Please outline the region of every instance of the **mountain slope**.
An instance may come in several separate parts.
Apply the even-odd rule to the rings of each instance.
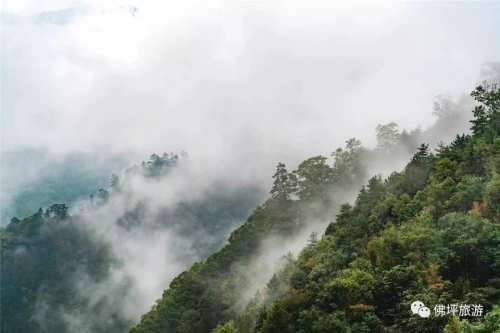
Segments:
[[[151,284],[151,281],[139,281],[128,265],[131,255],[138,253],[140,264],[146,261],[136,247],[141,246],[168,253],[167,259],[175,262],[161,262],[176,269],[179,264],[187,266],[217,250],[224,244],[228,232],[240,221],[247,217],[250,210],[258,204],[262,195],[258,188],[249,186],[238,188],[232,188],[221,182],[212,184],[205,195],[195,198],[179,198],[171,204],[164,203],[152,204],[133,187],[136,182],[150,183],[167,193],[171,174],[188,167],[189,161],[181,160],[173,154],[160,157],[153,154],[151,160],[129,170],[124,180],[120,181],[115,174],[112,178],[112,187],[108,190],[100,189],[95,199],[91,199],[79,212],[70,217],[66,204],[54,204],[23,219],[13,218],[8,226],[0,228],[1,252],[1,331],[21,333],[52,332],[126,332],[136,321],[136,309],[130,313],[127,301],[136,301],[141,297],[138,283]],[[150,244],[159,238],[160,242],[155,247]],[[131,246],[130,250],[125,246],[128,242]],[[124,210],[115,210],[118,205]]]
[[[462,326],[463,332],[494,332],[499,313],[494,307],[499,298],[498,273],[499,151],[498,91],[485,85],[472,93],[479,107],[464,99],[455,102],[446,97],[436,99],[435,110],[438,120],[431,128],[399,131],[395,123],[377,126],[377,148],[369,149],[353,138],[332,153],[333,164],[321,155],[307,159],[290,173],[281,162],[277,166],[270,198],[248,215],[262,200],[261,189],[253,186],[236,187],[223,179],[207,179],[184,155],[180,158],[174,154],[152,155],[148,161],[129,169],[122,180],[113,174],[109,190],[101,189],[74,214],[55,197],[46,196],[44,191],[62,187],[45,183],[30,186],[35,204],[49,207],[23,219],[13,218],[8,226],[0,228],[1,252],[1,328],[3,332],[128,332],[171,280],[170,286],[132,332],[361,332],[440,331],[447,325],[447,332]],[[408,305],[416,297],[427,304],[434,302],[474,302],[483,304],[487,314],[483,322],[464,323],[446,318],[433,318],[423,321],[409,312]],[[85,171],[77,182],[85,186],[70,189],[69,201],[95,192],[97,183],[85,181]],[[327,229],[321,240],[313,233],[297,259],[290,254],[281,257],[279,268],[275,269],[274,261],[290,249],[297,253],[306,234]],[[401,167],[407,167],[385,179],[371,175]],[[473,121],[471,135],[449,135],[467,130],[469,118]],[[441,145],[439,140],[454,138],[450,145]],[[438,149],[435,155],[423,141]],[[76,161],[75,170],[67,171],[86,170]],[[69,185],[72,176],[62,182]],[[191,265],[190,269],[171,279]]]
[[[354,205],[343,205],[336,221],[331,223],[320,240],[314,240],[282,271],[267,285],[273,297],[256,297],[236,320],[220,326],[213,332],[257,332],[261,333],[284,332],[500,332],[500,91],[496,86],[480,86],[471,95],[481,104],[473,110],[472,134],[459,136],[449,145],[440,147],[434,156],[423,144],[402,172],[394,173],[385,181],[375,176],[360,192]],[[437,304],[482,304],[484,312],[482,316],[455,317],[451,315],[437,316],[433,314],[428,319],[412,314],[409,306],[416,300],[421,301],[433,311]],[[256,326],[248,325],[248,317],[254,321]]]
[[[347,189],[364,181],[360,162],[366,158],[373,160],[387,156],[382,144],[373,154],[361,149],[355,141],[348,142],[347,155],[339,149],[333,169],[327,165],[323,157],[315,157],[305,161],[291,174],[278,164],[273,197],[255,210],[244,225],[233,232],[226,247],[177,277],[152,309],[131,332],[276,332],[441,332],[450,319],[446,331],[457,325],[480,332],[497,332],[500,292],[500,177],[500,92],[497,87],[485,85],[477,88],[472,95],[480,105],[473,110],[472,135],[458,135],[450,145],[439,145],[436,155],[430,152],[428,145],[422,144],[402,172],[395,172],[385,180],[378,176],[371,178],[366,186],[361,187],[354,205],[341,204],[344,197],[334,188],[347,180]],[[241,274],[241,266],[251,270],[251,261],[262,238],[272,234],[292,234],[313,219],[328,219],[340,205],[340,212],[319,241],[314,234],[297,259],[286,255],[282,268],[247,305],[244,295],[248,275]],[[431,306],[441,303],[482,303],[487,314],[482,322],[472,317],[462,324],[448,316],[423,318],[411,314],[409,305],[417,299]]]

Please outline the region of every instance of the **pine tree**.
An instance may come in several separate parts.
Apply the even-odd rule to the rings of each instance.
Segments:
[[[109,185],[113,188],[118,188],[120,184],[119,179],[117,175],[113,173],[111,176],[111,185]]]
[[[487,133],[488,140],[491,141],[495,139],[500,133],[500,87],[496,84],[491,85],[486,83],[478,87],[470,94],[474,99],[483,105],[477,106],[473,112],[475,119],[471,121],[474,134],[474,136],[482,136]]]
[[[469,135],[461,134],[463,135],[456,135],[455,139],[451,142],[450,146],[456,149],[465,149],[466,146],[469,138]]]
[[[267,317],[264,321],[262,327],[257,333],[293,333],[293,327],[291,324],[292,321],[284,306],[282,302],[276,302],[267,315]]]
[[[56,217],[60,219],[64,219],[64,218],[68,217],[68,207],[64,204],[54,204],[47,208],[44,215],[45,218]]]
[[[413,156],[411,162],[409,163],[421,164],[422,162],[426,163],[425,162],[430,155],[429,150],[429,145],[427,144],[421,144],[421,146],[417,149],[417,153]]]
[[[109,198],[109,193],[108,191],[101,188],[102,189],[99,189],[98,193],[98,197],[100,198],[103,203],[107,202],[107,201]]]
[[[274,180],[273,186],[270,193],[273,197],[277,197],[286,202],[290,200],[289,181],[289,176],[285,164],[279,163],[277,167],[276,172],[273,176]]]
[[[277,274],[273,274],[272,278],[270,280],[267,284],[267,295],[272,301],[276,295],[277,296],[278,291],[279,287],[279,281],[277,276],[275,275]]]
[[[477,105],[473,111],[474,119],[469,121],[472,123],[471,129],[473,133],[474,136],[479,137],[483,135],[487,127],[488,123],[488,119],[485,107],[482,105],[478,106]]]
[[[267,310],[266,306],[264,306],[260,308],[258,312],[257,319],[255,327],[255,332],[259,332],[261,328],[262,328],[267,317]]]
[[[428,180],[430,171],[430,167],[429,163],[432,155],[429,151],[429,144],[421,144],[416,154],[412,158],[409,164],[405,167],[404,174],[405,177],[404,182],[404,187],[408,194],[415,195],[419,191],[424,188]]]

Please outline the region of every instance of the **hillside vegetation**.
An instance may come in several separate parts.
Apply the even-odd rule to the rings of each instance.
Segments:
[[[484,83],[470,94],[478,104],[472,109],[471,134],[458,134],[450,144],[440,144],[434,153],[427,144],[420,144],[403,171],[393,173],[388,177],[374,176],[361,186],[353,205],[343,203],[347,191],[365,180],[365,161],[381,161],[405,147],[411,150],[415,140],[425,139],[425,132],[418,138],[396,132],[394,123],[377,128],[379,144],[376,150],[364,149],[356,139],[348,140],[346,148],[334,152],[334,166],[328,165],[324,156],[307,159],[294,172],[288,172],[283,164],[278,164],[271,198],[253,212],[246,223],[231,234],[229,244],[203,262],[197,263],[176,278],[162,296],[131,333],[154,332],[258,333],[315,332],[500,332],[500,91],[497,86]],[[308,244],[296,259],[290,255],[284,256],[282,267],[248,303],[242,296],[248,282],[240,267],[251,269],[250,262],[261,240],[273,234],[292,234],[310,221],[328,219],[337,208],[339,212],[320,238],[313,234]],[[448,316],[423,318],[411,314],[409,305],[417,299],[432,308],[437,304],[482,304],[485,316],[462,318]]]
[[[121,303],[136,293],[136,282],[127,277],[118,281],[113,280],[113,272],[123,270],[126,264],[109,242],[110,232],[120,232],[125,243],[128,237],[136,238],[143,233],[149,234],[171,232],[192,245],[188,254],[179,253],[179,260],[193,263],[192,257],[205,258],[222,246],[226,240],[228,232],[236,222],[244,220],[253,207],[258,204],[262,195],[259,189],[252,187],[229,189],[222,183],[213,185],[206,196],[192,200],[183,199],[173,206],[150,205],[147,199],[137,195],[129,185],[132,179],[143,181],[164,182],[171,171],[182,168],[189,162],[185,154],[180,158],[174,154],[165,154],[161,157],[153,153],[149,161],[129,169],[122,181],[113,173],[110,188],[94,190],[96,195],[81,193],[90,198],[76,207],[77,213],[70,216],[67,204],[53,204],[45,209],[39,208],[36,213],[23,219],[13,218],[8,226],[0,229],[1,251],[1,332],[30,333],[44,332],[61,333],[89,331],[93,333],[127,332],[134,323],[122,310]],[[123,213],[114,213],[116,202],[123,207]]]
[[[110,188],[78,194],[90,198],[72,215],[68,202],[46,203],[47,198],[39,198],[41,208],[26,218],[13,217],[9,225],[0,229],[1,251],[1,331],[18,333],[117,332],[144,333],[320,333],[332,332],[371,333],[395,332],[500,333],[500,88],[494,83],[500,80],[500,65],[491,62],[490,81],[478,86],[471,94],[456,101],[445,95],[435,98],[434,113],[439,119],[428,129],[399,130],[395,122],[376,127],[377,146],[370,150],[355,138],[347,140],[345,146],[332,151],[331,158],[316,156],[307,159],[290,171],[283,162],[277,165],[268,199],[261,205],[262,194],[257,186],[233,188],[222,180],[214,183],[198,198],[177,198],[174,205],[159,205],[151,200],[169,189],[169,182],[190,164],[187,154],[153,154],[148,161],[127,170],[122,180],[113,173]],[[112,230],[127,239],[158,232],[168,230],[191,245],[197,259],[187,254],[181,258],[189,269],[177,276],[139,323],[122,311],[125,300],[134,300],[136,283],[129,275],[115,283],[112,274],[127,264],[110,240]],[[432,309],[438,304],[482,304],[482,317],[431,316],[427,319],[411,313],[409,305],[418,300]],[[296,257],[285,251],[281,242],[301,236],[314,225],[323,227],[322,235],[312,233],[307,244]],[[256,262],[270,260],[269,248],[283,255],[275,271],[260,269]],[[143,185],[161,185],[145,196],[135,192],[137,182]],[[378,173],[395,169],[399,164],[403,169],[384,178]],[[267,281],[255,288],[255,279],[260,276]],[[99,286],[102,290],[92,290],[87,286]]]

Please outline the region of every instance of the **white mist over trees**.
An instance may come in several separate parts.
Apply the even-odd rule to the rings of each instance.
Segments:
[[[168,332],[209,332],[223,319],[243,330],[237,315],[248,315],[248,323],[272,330],[272,322],[255,316],[260,300],[254,293],[269,283],[267,304],[282,322],[288,309],[272,302],[287,287],[283,281],[290,278],[298,285],[308,280],[303,270],[290,277],[288,269],[299,253],[314,253],[318,239],[307,240],[312,231],[321,236],[337,215],[349,217],[356,202],[373,204],[385,187],[379,183],[393,172],[405,169],[404,197],[395,199],[400,206],[425,187],[434,148],[446,150],[441,141],[465,147],[469,131],[476,101],[468,95],[476,81],[498,82],[499,38],[500,24],[494,14],[500,10],[497,3],[369,3],[295,4],[223,2],[200,5],[150,1],[132,4],[89,2],[81,4],[20,1],[7,3],[2,11],[2,130],[2,330],[8,332],[125,332],[136,325],[167,289],[167,300],[185,285],[199,287],[188,297],[168,304]],[[464,188],[482,189],[485,179],[454,180]],[[454,199],[454,207],[469,206],[468,196]],[[298,260],[312,267],[314,259],[304,254]],[[289,251],[291,255],[277,269],[276,261]],[[447,207],[433,207],[432,216],[439,216]],[[157,322],[153,310],[142,323]],[[200,310],[204,306],[215,314],[211,317]],[[194,277],[205,279],[200,286]]]

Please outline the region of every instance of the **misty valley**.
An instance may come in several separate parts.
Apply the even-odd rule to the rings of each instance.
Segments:
[[[27,2],[8,5],[2,12],[2,66],[2,91],[1,210],[0,241],[0,331],[6,333],[496,333],[500,333],[500,61],[497,21],[487,15],[496,5],[449,4],[333,5],[322,8],[227,2],[211,7],[176,5],[145,1],[143,6],[71,5]],[[454,19],[467,15],[484,15],[484,21],[464,28],[463,20],[440,19],[447,10]],[[461,38],[447,38],[460,26]],[[441,27],[451,30],[441,36],[434,33]],[[424,45],[429,55],[419,53]],[[452,52],[460,61],[450,61]]]

